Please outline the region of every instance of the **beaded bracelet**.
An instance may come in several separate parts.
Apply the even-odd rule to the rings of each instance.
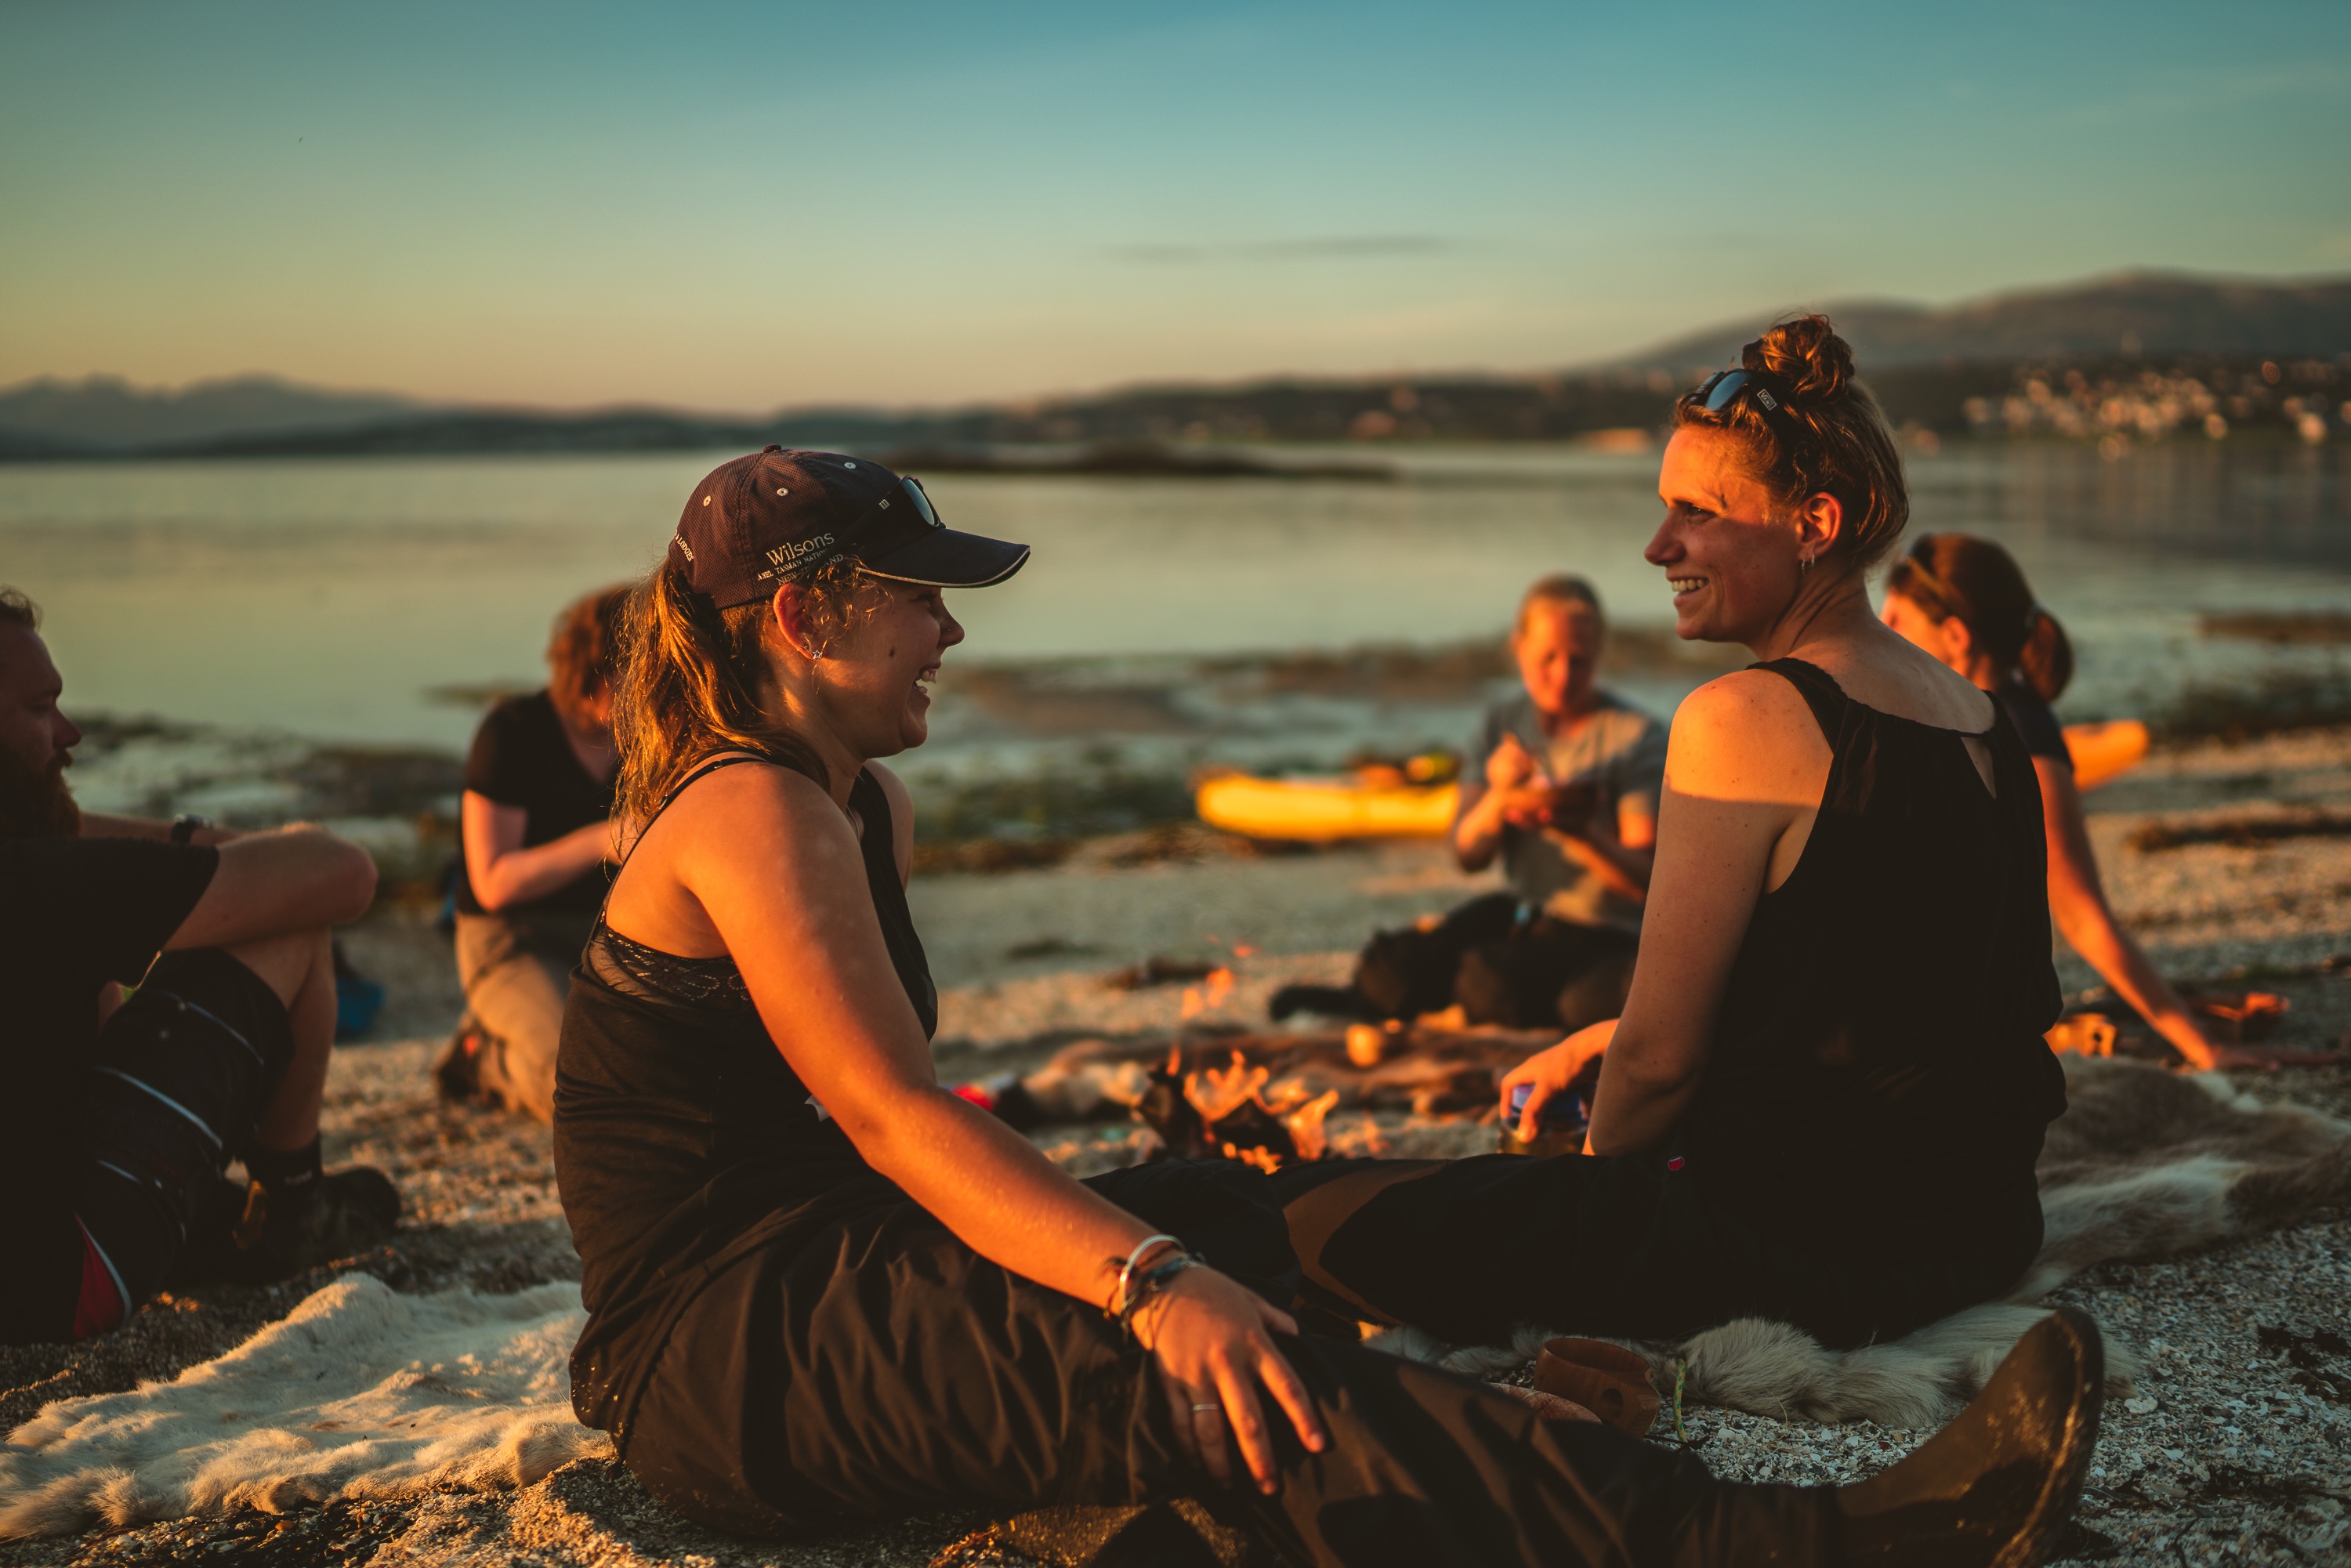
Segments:
[[[1204,1260],[1188,1252],[1179,1251],[1155,1266],[1135,1283],[1133,1292],[1122,1304],[1115,1317],[1122,1329],[1131,1338],[1134,1333],[1133,1321],[1141,1307],[1161,1293],[1168,1281],[1184,1270],[1205,1266]]]
[[[1117,1318],[1128,1297],[1134,1270],[1140,1260],[1147,1250],[1163,1242],[1182,1249],[1180,1239],[1163,1233],[1146,1237],[1134,1247],[1123,1260],[1113,1258],[1106,1260],[1106,1264],[1116,1272],[1113,1291],[1105,1308],[1105,1316]]]

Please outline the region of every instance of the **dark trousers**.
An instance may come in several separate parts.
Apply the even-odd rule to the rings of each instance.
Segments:
[[[902,1203],[827,1228],[788,1252],[751,1255],[704,1290],[673,1329],[621,1438],[624,1459],[655,1494],[690,1516],[721,1528],[791,1535],[944,1505],[1019,1511],[1051,1505],[1132,1505],[1204,1493],[1213,1486],[1182,1454],[1153,1364],[1092,1306],[1035,1284],[978,1257],[917,1206]],[[1695,1458],[1592,1424],[1543,1422],[1520,1402],[1475,1381],[1329,1339],[1283,1342],[1333,1439],[1322,1455],[1310,1454],[1271,1409],[1283,1485],[1275,1499],[1237,1491],[1259,1530],[1297,1561],[1333,1565],[1823,1563],[1836,1559],[1840,1526],[1830,1490],[1719,1483]],[[1262,1183],[1238,1166],[1164,1165],[1096,1178],[1098,1190],[1285,1303],[1295,1274],[1282,1219]]]
[[[1890,1339],[2004,1292],[2029,1264],[2042,1239],[2039,1207],[2032,1192],[1994,1215],[1863,1233],[1814,1223],[1805,1242],[1733,1218],[1727,1204],[1708,1202],[1702,1158],[1494,1155],[1448,1161],[1350,1161],[1292,1166],[1266,1179],[1285,1211],[1308,1304],[1368,1322],[1413,1324],[1455,1344],[1499,1343],[1525,1323],[1572,1333],[1667,1341],[1750,1315],[1792,1324],[1835,1349]]]
[[[1407,1019],[1458,1004],[1469,1021],[1530,1029],[1557,1024],[1571,1031],[1620,1014],[1628,988],[1638,938],[1615,929],[1578,925],[1523,909],[1514,894],[1486,894],[1459,905],[1435,925],[1378,932],[1362,952],[1350,987],[1376,1016]]]

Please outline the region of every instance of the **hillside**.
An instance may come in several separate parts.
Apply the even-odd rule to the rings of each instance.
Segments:
[[[2330,358],[2351,350],[2351,278],[2275,283],[2140,271],[2049,289],[2005,294],[1939,308],[1875,300],[1824,304],[1865,367],[2061,358],[2163,357],[2205,355]],[[1669,341],[1615,361],[1621,368],[1682,371],[1729,364],[1765,322],[1733,322]]]
[[[345,428],[415,414],[430,406],[417,400],[389,393],[353,392],[310,387],[263,374],[202,381],[176,390],[136,387],[119,376],[92,375],[76,381],[45,376],[0,390],[0,430],[20,444],[36,441],[57,449],[139,447],[197,442],[239,434]]]
[[[1191,441],[1560,440],[1605,430],[1656,428],[1676,392],[1706,369],[1728,364],[1765,323],[1759,319],[1665,343],[1613,365],[1545,375],[1271,380],[1211,386],[1144,386],[1102,394],[955,410],[904,411],[813,406],[761,416],[711,415],[643,407],[569,412],[434,407],[391,395],[329,392],[257,376],[202,383],[175,392],[138,390],[115,378],[31,382],[0,392],[0,462],[90,456],[220,457],[724,449],[778,443],[869,451]],[[2136,273],[2051,290],[2004,295],[1942,308],[1876,302],[1829,306],[1895,423],[1943,433],[2159,435],[2219,413],[2230,432],[2265,431],[2322,441],[2337,426],[2351,352],[2351,279],[2273,283]]]

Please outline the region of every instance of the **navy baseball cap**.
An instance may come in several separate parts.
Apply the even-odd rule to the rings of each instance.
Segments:
[[[933,586],[971,588],[1002,582],[1026,564],[1029,547],[946,528],[920,483],[869,460],[834,453],[784,449],[774,445],[722,465],[701,482],[688,499],[670,547],[671,557],[684,566],[692,587],[721,609],[767,600],[785,582],[805,580],[844,558],[872,576]]]

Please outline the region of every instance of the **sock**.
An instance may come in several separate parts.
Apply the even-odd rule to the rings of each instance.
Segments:
[[[322,1176],[321,1141],[316,1134],[305,1146],[292,1150],[271,1150],[256,1145],[247,1147],[243,1155],[243,1163],[249,1176],[266,1187],[274,1198],[289,1197],[314,1187]]]

